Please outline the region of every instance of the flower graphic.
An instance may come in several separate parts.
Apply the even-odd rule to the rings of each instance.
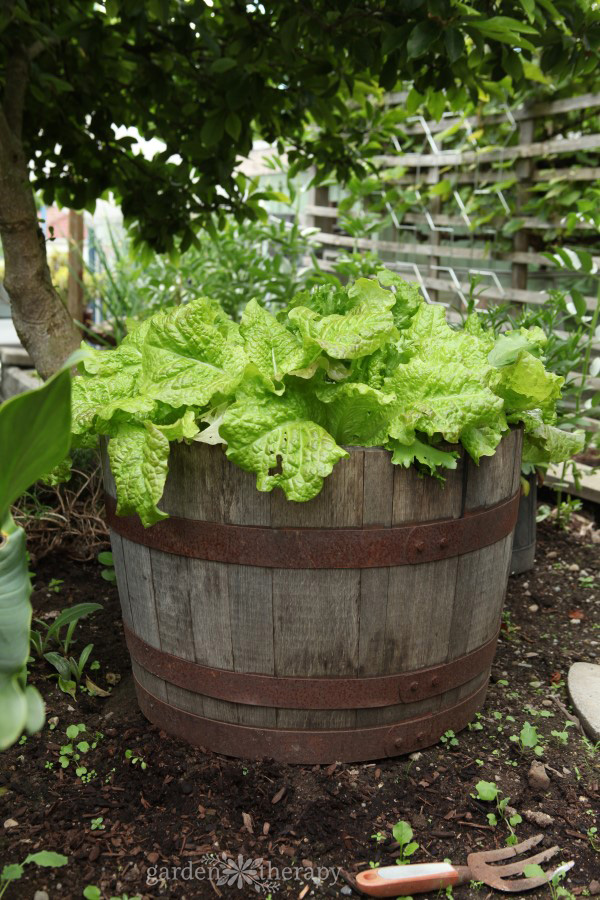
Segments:
[[[247,885],[252,886],[257,893],[265,890],[266,886],[261,879],[261,866],[263,862],[263,858],[249,859],[245,860],[242,855],[238,855],[237,859],[231,858],[220,863],[222,872],[217,881],[218,885],[236,886],[239,889]]]

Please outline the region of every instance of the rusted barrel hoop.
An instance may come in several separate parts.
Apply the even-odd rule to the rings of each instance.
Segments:
[[[255,706],[295,709],[347,709],[383,707],[423,700],[440,694],[465,684],[489,668],[494,657],[498,635],[473,651],[450,662],[426,668],[393,675],[349,678],[339,677],[281,677],[252,673],[243,673],[205,666],[162,651],[148,644],[124,625],[126,640],[131,656],[141,667],[155,676],[189,691],[221,700]]]
[[[443,734],[450,729],[458,731],[466,726],[484,701],[487,685],[487,678],[485,683],[469,696],[443,711],[389,725],[372,727],[313,731],[254,727],[227,723],[196,715],[164,702],[156,697],[135,681],[136,691],[141,710],[150,721],[167,732],[199,747],[208,747],[215,752],[238,757],[243,746],[245,758],[271,758],[291,763],[309,764],[339,761],[362,761],[413,752],[436,743]]]
[[[245,526],[195,520],[173,516],[145,529],[137,517],[117,517],[115,499],[105,493],[107,521],[113,531],[132,542],[175,555],[231,564],[284,569],[357,569],[407,565],[436,561],[479,550],[500,541],[512,532],[518,513],[520,491],[516,492],[511,498],[479,511],[467,512],[461,517],[424,523],[395,526],[372,526],[337,528],[304,528]]]

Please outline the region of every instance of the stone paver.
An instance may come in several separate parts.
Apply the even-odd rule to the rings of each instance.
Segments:
[[[579,718],[584,729],[591,739],[600,741],[600,665],[590,663],[578,662],[571,666],[568,676],[568,690],[576,713]]]

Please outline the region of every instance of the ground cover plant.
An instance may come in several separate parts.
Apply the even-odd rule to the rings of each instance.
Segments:
[[[546,370],[542,359],[546,337],[540,329],[521,329],[495,337],[474,314],[460,331],[449,326],[444,307],[425,303],[417,287],[382,269],[376,279],[360,278],[348,285],[328,284],[298,293],[276,317],[253,299],[248,302],[238,326],[213,299],[202,298],[142,321],[116,349],[88,351],[73,389],[74,440],[85,443],[98,434],[112,438],[107,447],[116,484],[119,514],[138,513],[147,527],[165,516],[157,506],[163,492],[171,441],[194,440],[225,444],[228,459],[256,475],[258,490],[282,489],[290,501],[307,501],[317,495],[336,462],[348,455],[346,445],[383,446],[390,450],[394,464],[416,466],[435,475],[457,466],[459,443],[477,464],[482,456],[492,455],[510,424],[525,424],[525,461],[537,464],[565,460],[582,447],[582,436],[555,428],[556,406],[564,379]]]

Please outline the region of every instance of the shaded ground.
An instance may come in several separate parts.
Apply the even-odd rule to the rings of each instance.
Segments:
[[[587,830],[600,824],[600,754],[569,721],[570,710],[564,682],[572,661],[598,661],[600,645],[600,545],[586,520],[577,516],[568,535],[556,533],[548,523],[541,525],[536,571],[510,580],[505,623],[484,712],[471,729],[423,753],[369,765],[289,767],[271,762],[252,764],[197,751],[150,726],[137,710],[132,691],[115,587],[101,578],[99,565],[49,557],[38,564],[34,602],[37,615],[48,615],[70,603],[91,600],[102,602],[105,610],[78,626],[76,650],[94,642],[92,679],[112,695],[101,699],[78,691],[76,702],[59,691],[45,661],[35,660],[30,673],[47,700],[50,728],[9,751],[0,758],[0,860],[16,863],[38,848],[67,854],[70,863],[60,870],[28,868],[24,877],[8,886],[6,898],[33,898],[36,891],[46,891],[51,900],[80,898],[86,885],[97,885],[102,896],[202,898],[259,896],[251,885],[217,885],[225,873],[215,860],[222,851],[249,859],[263,857],[284,876],[270,886],[271,897],[339,897],[353,894],[346,879],[372,863],[393,864],[399,852],[392,845],[391,829],[400,819],[410,822],[419,846],[412,861],[451,860],[462,864],[471,850],[503,846],[510,831],[506,823],[488,824],[495,805],[474,798],[478,781],[494,782],[523,821],[513,826],[520,840],[543,830],[544,846],[561,845],[560,859],[577,862],[564,885],[574,894],[587,896],[600,878],[600,838],[594,850]],[[512,740],[527,722],[537,728],[550,782],[547,790],[529,785],[528,775],[535,753]],[[213,866],[213,881],[161,878],[164,868],[191,864],[204,874]],[[81,759],[61,768],[61,747],[83,740],[96,746],[80,753]],[[336,885],[330,872],[322,886],[305,879],[320,867],[341,869]],[[456,888],[456,897],[487,897],[485,886]],[[68,741],[66,728],[77,723],[86,727],[75,742]],[[543,829],[531,821],[540,812],[552,818]],[[63,579],[57,590],[48,590],[51,579]],[[530,896],[549,897],[547,887]],[[78,777],[75,767],[83,765],[88,771]]]

